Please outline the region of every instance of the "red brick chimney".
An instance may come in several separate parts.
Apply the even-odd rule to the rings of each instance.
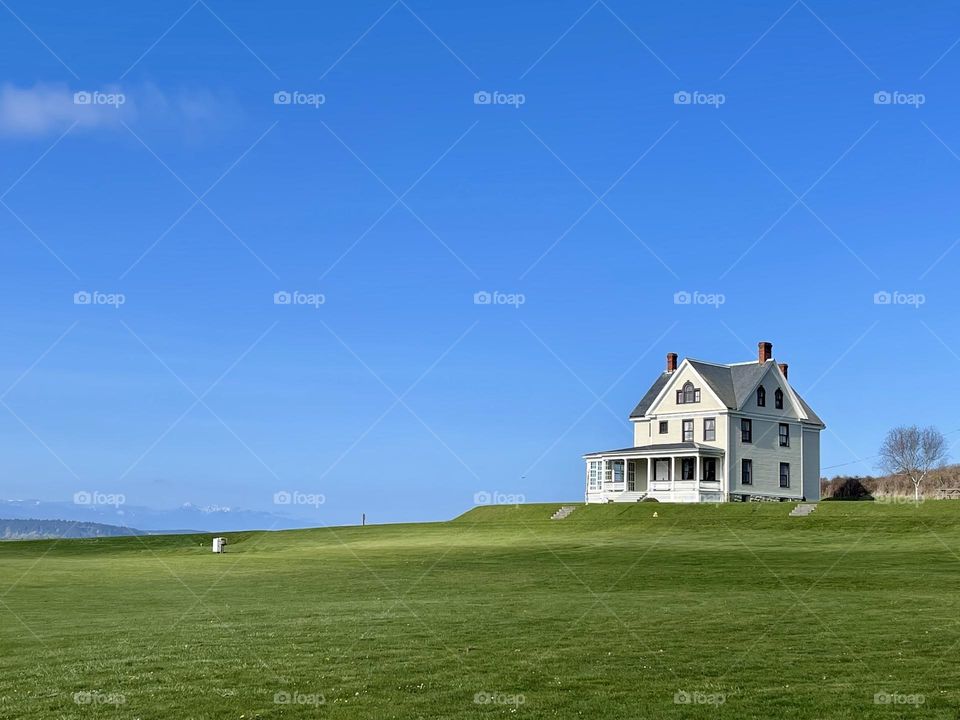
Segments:
[[[677,368],[677,363],[678,355],[675,353],[667,353],[666,358],[666,372],[671,373],[675,372]]]
[[[788,364],[786,363],[779,363],[778,366],[785,379],[788,379]]]
[[[772,343],[763,341],[758,343],[758,363],[763,364],[772,358]]]

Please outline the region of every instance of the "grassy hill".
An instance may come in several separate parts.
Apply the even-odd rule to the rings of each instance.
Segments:
[[[788,504],[693,506],[650,504],[580,507],[564,521],[548,520],[558,504],[477,508],[447,523],[358,527],[276,532],[228,533],[228,554],[212,555],[209,534],[0,543],[0,717],[40,718],[476,718],[522,716],[530,718],[956,718],[960,711],[959,626],[960,503],[945,501],[914,506],[825,502],[808,518],[787,518]]]

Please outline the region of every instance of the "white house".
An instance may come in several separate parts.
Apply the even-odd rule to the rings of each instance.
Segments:
[[[632,447],[586,454],[586,502],[634,502],[649,498],[664,502],[709,502],[767,500],[820,500],[820,433],[826,425],[788,383],[788,366],[773,359],[771,342],[759,342],[757,360],[743,363],[720,364],[686,358],[678,367],[676,353],[666,354],[666,370],[657,378],[630,415],[634,437]]]

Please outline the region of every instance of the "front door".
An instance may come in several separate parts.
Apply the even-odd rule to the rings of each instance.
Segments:
[[[657,459],[655,462],[655,480],[658,482],[670,482],[670,459]]]

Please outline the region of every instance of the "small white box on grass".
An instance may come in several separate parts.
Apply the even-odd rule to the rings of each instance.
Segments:
[[[225,547],[227,543],[227,539],[224,537],[214,537],[212,544],[212,552],[219,554],[225,552]]]

